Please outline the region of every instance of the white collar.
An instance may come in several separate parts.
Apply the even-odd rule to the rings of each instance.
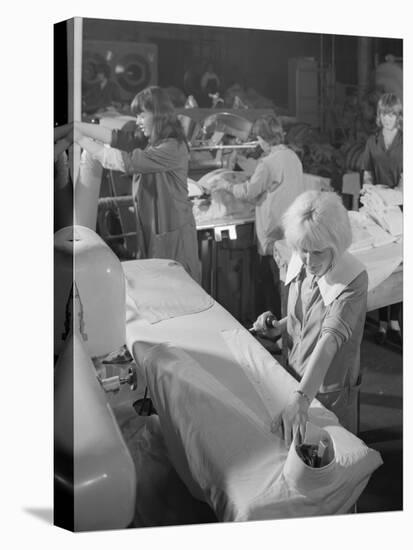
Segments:
[[[324,275],[318,279],[317,283],[319,287],[325,306],[331,304],[341,293],[361,272],[366,270],[365,265],[350,253],[346,251],[332,268]],[[293,251],[288,267],[284,284],[288,285],[300,273],[303,263],[298,254]]]

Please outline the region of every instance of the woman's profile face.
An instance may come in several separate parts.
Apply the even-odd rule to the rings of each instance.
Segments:
[[[321,250],[314,249],[310,250],[304,249],[298,249],[298,253],[302,261],[306,268],[308,274],[313,275],[320,277],[325,274],[332,264],[333,258],[333,252],[331,248],[319,249]]]
[[[144,109],[138,116],[137,114],[137,125],[141,128],[143,132],[146,137],[150,137],[152,133],[153,125],[153,113]]]
[[[395,113],[391,112],[386,112],[388,113],[381,113],[380,116],[380,121],[383,128],[388,130],[392,130],[396,128],[397,118]]]

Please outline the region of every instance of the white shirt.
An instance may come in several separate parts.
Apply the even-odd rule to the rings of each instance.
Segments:
[[[303,171],[301,161],[293,150],[281,144],[272,147],[269,154],[261,159],[249,181],[233,186],[232,191],[235,197],[255,203],[256,231],[258,242],[258,250],[261,255],[271,255],[274,241],[278,238],[277,231],[280,227],[282,215],[299,194],[305,191],[303,180]]]

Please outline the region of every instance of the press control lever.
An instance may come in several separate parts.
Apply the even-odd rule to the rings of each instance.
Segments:
[[[265,323],[268,328],[274,328],[274,326],[273,322],[276,321],[276,316],[272,314],[271,314],[267,316],[265,320]],[[255,327],[251,327],[250,329],[249,327],[249,332],[253,335],[257,335],[257,333],[256,329],[253,328]]]
[[[98,380],[99,380],[103,388],[106,392],[113,392],[115,393],[120,390],[121,385],[125,384],[129,385],[132,391],[136,390],[137,386],[137,371],[135,366],[129,366],[128,371],[126,376],[118,375],[112,376],[107,378],[103,378],[98,375]]]

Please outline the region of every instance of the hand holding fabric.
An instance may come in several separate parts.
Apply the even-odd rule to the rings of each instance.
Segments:
[[[282,437],[284,438],[286,446],[289,447],[297,434],[301,441],[304,441],[306,426],[308,419],[308,411],[310,403],[307,397],[296,391],[291,394],[291,396],[287,404],[281,415],[273,420],[271,424],[271,430],[273,433],[281,431]]]
[[[217,178],[213,180],[212,181],[210,187],[211,192],[219,190],[224,190],[228,192],[232,192],[233,183],[225,180],[226,179],[221,178]]]

